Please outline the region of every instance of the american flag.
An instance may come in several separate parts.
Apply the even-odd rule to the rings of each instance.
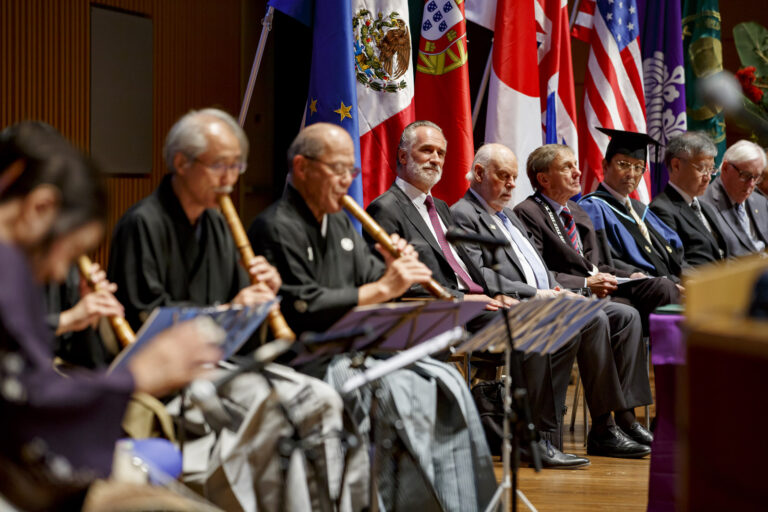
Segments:
[[[602,178],[602,161],[610,137],[597,131],[596,126],[646,133],[645,107],[637,9],[635,0],[582,0],[573,28],[573,36],[588,43],[590,47],[584,90],[583,110],[579,118],[579,151],[581,162],[583,193],[592,192]],[[646,203],[650,201],[650,176],[646,173],[632,196]]]

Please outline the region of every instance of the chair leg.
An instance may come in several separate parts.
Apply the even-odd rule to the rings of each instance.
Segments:
[[[647,375],[650,380],[651,365],[650,350],[650,341],[649,337],[645,337],[644,339],[646,346],[647,364],[648,362],[647,371]],[[648,405],[644,406],[645,418],[645,428],[650,431],[650,409]]]
[[[577,413],[579,400],[580,389],[581,387],[580,374],[578,371],[578,365],[577,368],[577,376],[573,402],[572,409],[570,425],[570,432],[575,432],[575,421]]]
[[[586,394],[584,394],[583,401],[583,417],[585,430],[584,431],[584,447],[588,446],[587,445],[587,439],[589,431],[589,418],[588,407],[587,403]]]

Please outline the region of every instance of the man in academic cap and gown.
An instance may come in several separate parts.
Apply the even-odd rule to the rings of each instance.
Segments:
[[[249,229],[249,237],[255,249],[277,267],[284,281],[281,289],[286,319],[296,332],[325,330],[354,306],[381,303],[402,296],[413,284],[425,282],[432,274],[419,260],[415,250],[398,237],[392,237],[403,253],[397,259],[383,252],[384,262],[374,257],[342,209],[341,201],[356,174],[353,142],[344,130],[332,124],[316,123],[301,131],[288,150],[289,178],[282,198],[260,215]],[[429,358],[424,358],[408,368],[395,371],[376,381],[376,414],[370,414],[373,386],[363,386],[345,398],[361,433],[375,444],[373,452],[381,463],[375,463],[379,501],[387,510],[447,510],[464,511],[483,510],[493,495],[495,484],[491,457],[474,403],[465,382],[453,367]],[[353,364],[350,357],[342,355],[332,359],[325,376],[338,390],[351,376],[382,363],[368,356],[362,366]],[[387,447],[381,444],[382,435],[393,441]]]
[[[647,148],[649,144],[659,145],[654,139],[645,134],[602,128],[596,128],[611,137],[602,163],[604,177],[596,191],[581,198],[578,203],[589,215],[605,251],[609,251],[617,266],[633,272],[641,272],[650,276],[665,276],[678,283],[682,267],[682,242],[675,232],[655,215],[646,205],[630,196],[637,186],[646,170]]]

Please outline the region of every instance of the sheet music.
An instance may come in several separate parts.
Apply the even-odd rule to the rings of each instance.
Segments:
[[[507,318],[511,323],[515,349],[525,352],[535,352],[543,354],[555,352],[580,331],[606,304],[605,300],[575,298],[562,295],[551,299],[537,299],[518,304],[507,311]],[[493,352],[502,352],[507,341],[507,329],[501,314],[498,318],[473,337],[456,347],[456,354],[487,350]]]
[[[162,331],[177,323],[205,315],[213,319],[226,333],[226,337],[221,346],[223,360],[227,359],[236,353],[265,319],[272,305],[276,303],[278,298],[268,302],[249,307],[234,305],[207,307],[164,307],[156,308],[142,326],[136,336],[136,341],[120,353],[110,367],[110,371],[123,365],[151,339]]]

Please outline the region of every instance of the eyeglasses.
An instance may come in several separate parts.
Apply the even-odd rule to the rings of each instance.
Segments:
[[[624,172],[632,170],[642,174],[646,171],[646,167],[645,163],[639,164],[633,164],[624,160],[620,160],[615,163],[619,170]]]
[[[230,164],[222,161],[215,162],[212,164],[207,163],[202,161],[197,158],[194,158],[193,161],[198,163],[203,166],[217,174],[223,174],[230,171],[235,171],[241,175],[245,172],[247,165],[245,162],[238,162]]]
[[[716,169],[714,166],[710,167],[705,167],[701,165],[694,163],[687,159],[679,158],[686,162],[699,174],[703,176],[706,175],[712,175],[716,173]]]
[[[354,179],[360,174],[361,170],[360,168],[354,166],[350,167],[338,162],[333,164],[312,156],[302,155],[306,159],[318,162],[324,165],[330,169],[334,175],[341,177],[348,175],[353,179]]]
[[[754,175],[746,171],[743,171],[730,162],[728,163],[731,167],[736,170],[739,176],[739,180],[745,183],[751,183],[758,184],[762,183],[764,177],[762,173],[758,175]]]

